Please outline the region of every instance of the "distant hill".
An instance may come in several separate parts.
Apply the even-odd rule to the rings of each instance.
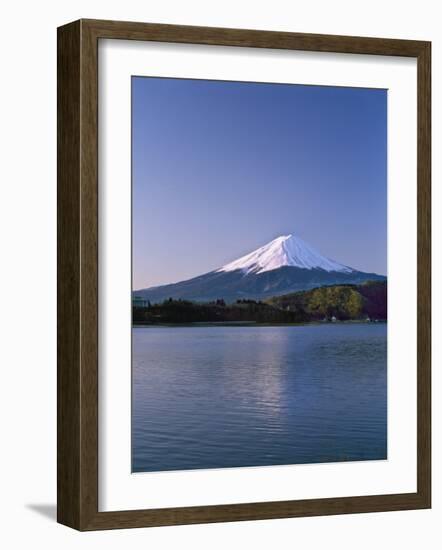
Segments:
[[[353,320],[387,320],[387,282],[369,282],[361,285],[342,285],[328,286],[271,298],[265,302],[246,299],[229,304],[222,299],[204,303],[169,299],[159,304],[150,304],[146,307],[133,307],[133,324],[139,325],[183,324],[190,323],[250,323],[273,324],[302,323],[335,319],[340,321]]]
[[[325,318],[329,319],[334,317],[338,320],[350,320],[370,318],[370,319],[387,320],[387,281],[370,281],[359,285],[343,285],[325,286],[306,291],[299,292],[273,297],[267,300],[268,304],[286,311],[294,311],[305,314],[309,320],[321,320]]]
[[[387,277],[373,273],[362,272],[325,257],[301,239],[293,235],[279,237],[254,251],[211,272],[177,283],[136,290],[133,295],[153,303],[160,303],[170,298],[199,302],[207,302],[221,298],[230,304],[239,299],[263,300],[275,296],[326,285],[347,284],[359,284],[369,280],[385,281]]]

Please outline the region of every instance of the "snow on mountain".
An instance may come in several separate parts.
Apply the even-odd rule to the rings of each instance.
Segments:
[[[349,267],[334,261],[325,257],[312,247],[300,238],[293,235],[287,235],[278,237],[267,244],[244,256],[221,267],[217,272],[228,272],[240,270],[248,274],[251,273],[258,274],[273,270],[285,266],[291,266],[310,270],[313,269],[319,269],[330,272],[352,273],[354,270]]]
[[[177,283],[137,290],[136,295],[156,304],[169,299],[205,302],[222,299],[229,303],[245,299],[260,300],[291,293],[325,286],[341,284],[361,284],[367,281],[385,281],[386,277],[378,274],[361,272],[325,257],[299,238],[291,235],[279,237],[254,251],[216,270]]]

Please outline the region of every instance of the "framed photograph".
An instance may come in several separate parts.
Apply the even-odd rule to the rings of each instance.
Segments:
[[[90,530],[429,508],[431,504],[430,345],[430,42],[91,20],[80,20],[58,28],[58,522],[80,530]]]

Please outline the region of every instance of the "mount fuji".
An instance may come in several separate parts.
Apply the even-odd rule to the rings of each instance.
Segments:
[[[361,272],[324,256],[300,238],[291,234],[278,237],[265,245],[211,272],[181,282],[137,290],[133,294],[156,304],[170,298],[197,301],[207,301],[223,299],[227,302],[233,302],[239,299],[264,299],[270,297],[327,285],[342,284],[358,284],[371,280],[386,280],[385,276],[372,273]]]

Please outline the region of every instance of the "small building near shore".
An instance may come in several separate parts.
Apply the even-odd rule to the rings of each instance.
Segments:
[[[134,296],[132,299],[132,307],[135,308],[142,308],[149,307],[149,301],[140,296]]]

